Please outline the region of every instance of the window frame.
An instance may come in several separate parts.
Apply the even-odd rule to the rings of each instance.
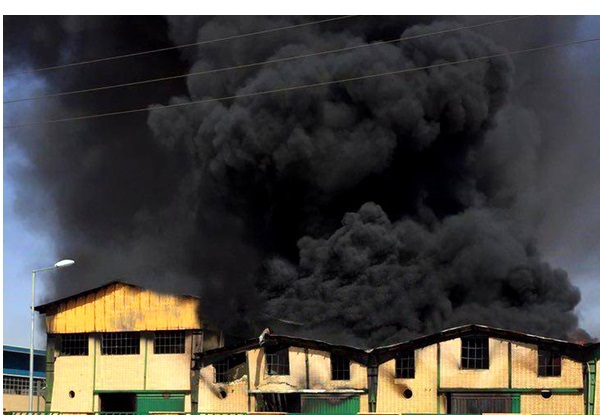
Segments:
[[[113,356],[122,355],[140,355],[140,332],[107,332],[105,333],[101,333],[101,337],[100,341],[101,345],[101,355]],[[125,346],[120,346],[116,343],[120,341],[126,341],[132,343],[123,345]]]
[[[60,356],[89,356],[89,333],[78,333],[76,334],[61,334],[60,341]],[[82,342],[82,345],[74,345],[78,342]],[[68,349],[67,345],[71,346],[73,348]]]
[[[538,377],[562,377],[562,356],[559,352],[549,349],[538,346],[538,369],[537,373]],[[559,362],[556,365],[556,359]]]
[[[489,350],[489,336],[473,335],[469,336],[461,337],[461,363],[460,368],[463,370],[489,370],[490,365]],[[482,342],[481,346],[477,345],[476,342]],[[466,350],[467,355],[464,354]],[[476,362],[481,362],[480,364]]]
[[[265,364],[266,375],[271,376],[289,376],[290,374],[289,351],[289,347],[275,346],[265,346],[265,358],[266,366]],[[284,370],[275,370],[280,368]]]
[[[415,355],[415,349],[399,352],[395,358],[395,379],[414,379],[416,374]]]
[[[9,375],[5,374],[3,377],[3,394],[8,395],[12,395],[25,396],[29,394],[29,378],[21,376]],[[46,379],[34,377],[33,388],[33,396],[42,396],[42,391],[46,385]]]
[[[351,366],[350,360],[347,356],[342,353],[336,352],[331,352],[330,355],[331,380],[338,381],[350,381],[351,377],[350,365]]]
[[[174,354],[186,354],[186,332],[182,330],[163,330],[153,332],[154,336],[153,344],[153,352],[155,355]],[[168,343],[173,340],[181,341],[181,343]],[[160,340],[159,337],[163,337]]]

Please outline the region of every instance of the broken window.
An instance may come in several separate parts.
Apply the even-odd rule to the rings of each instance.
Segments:
[[[101,338],[101,355],[117,355],[140,354],[140,332],[120,332],[118,333],[102,333]]]
[[[154,341],[154,354],[181,354],[185,353],[185,331],[159,331],[155,332]]]
[[[273,346],[265,346],[266,361],[266,365],[267,375],[290,375],[289,360],[289,352],[287,347]]]
[[[230,382],[240,378],[243,376],[243,367],[240,366],[245,363],[245,354],[240,353],[222,360],[218,362],[214,363],[215,373],[215,382],[218,383]]]
[[[405,351],[398,355],[395,360],[395,378],[415,378],[415,354],[414,350],[408,350],[410,351]]]
[[[462,343],[461,354],[461,365],[462,369],[489,369],[489,340],[487,337],[479,336],[468,336],[461,339]]]
[[[89,347],[88,336],[87,334],[63,334],[61,340],[61,354],[67,356],[79,356],[88,355],[89,352],[88,347]]]
[[[549,350],[542,349],[538,349],[538,376],[548,377],[561,376],[561,356],[559,353]]]
[[[347,357],[342,354],[338,353],[332,353],[330,358],[331,362],[332,380],[350,380],[350,361]]]
[[[301,398],[300,394],[294,393],[260,393],[256,395],[256,410],[260,412],[276,412],[301,413]]]

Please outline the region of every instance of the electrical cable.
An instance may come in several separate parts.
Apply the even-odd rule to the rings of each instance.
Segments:
[[[228,96],[224,97],[211,98],[181,103],[111,112],[58,119],[29,123],[8,125],[2,128],[7,129],[19,128],[31,126],[37,126],[75,121],[81,120],[102,118],[120,115],[161,110],[165,109],[238,99],[284,92],[302,90],[306,89],[350,82],[386,76],[410,73],[431,69],[467,63],[478,62],[495,58],[548,50],[563,47],[582,44],[599,41],[600,37],[554,44],[512,51],[442,63],[418,67],[372,74],[341,79],[268,90]]]
[[[8,104],[27,101],[66,96],[141,85],[195,76],[212,74],[234,70],[243,69],[286,62],[301,59],[329,54],[344,52],[376,46],[395,43],[451,33],[494,25],[530,18],[536,16],[519,16],[515,17],[497,20],[478,24],[422,34],[404,37],[341,48],[299,55],[240,65],[189,73],[151,79],[84,89],[48,94],[39,95],[3,101],[4,104]]]
[[[202,41],[180,45],[156,49],[113,56],[82,61],[59,65],[40,67],[24,71],[5,74],[2,76],[7,77],[40,72],[89,64],[144,55],[178,49],[182,49],[194,46],[204,45],[208,44],[237,39],[280,31],[292,29],[330,22],[355,17],[357,15],[346,15],[333,18],[324,19],[316,21],[281,27],[243,34],[235,35],[217,39]]]

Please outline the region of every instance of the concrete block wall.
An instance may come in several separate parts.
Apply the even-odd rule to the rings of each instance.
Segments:
[[[491,338],[489,340],[489,369],[468,369],[466,370],[461,368],[461,353],[462,343],[460,338],[451,340],[440,343],[441,351],[441,377],[440,388],[504,388],[508,387],[508,341]]]
[[[395,358],[380,365],[378,372],[377,411],[382,412],[413,413],[437,413],[437,345],[432,345],[424,348],[415,350],[415,379],[395,379]],[[405,398],[403,394],[406,389],[410,389],[414,395],[409,399]]]
[[[200,370],[198,398],[198,408],[199,412],[248,412],[255,407],[249,407],[250,404],[248,392],[248,376],[243,374],[241,378],[231,382],[221,383],[215,383],[215,370],[213,365],[209,365],[204,367]],[[247,372],[247,365],[240,365],[240,373]],[[222,396],[221,391],[225,392],[226,396]]]
[[[71,412],[93,411],[94,399],[93,391],[94,371],[94,353],[95,341],[93,336],[89,336],[88,343],[89,354],[86,356],[58,356],[55,361],[54,368],[54,382],[52,392],[52,411]],[[73,391],[73,398],[69,393]]]

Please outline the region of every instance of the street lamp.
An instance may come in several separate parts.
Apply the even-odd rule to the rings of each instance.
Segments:
[[[57,268],[64,268],[73,265],[76,261],[69,259],[65,259],[57,262],[54,266],[38,269],[32,271],[32,286],[31,309],[31,329],[30,350],[29,373],[29,412],[33,412],[33,384],[34,362],[34,341],[35,319],[34,305],[35,297],[35,279],[36,273],[51,270]]]

